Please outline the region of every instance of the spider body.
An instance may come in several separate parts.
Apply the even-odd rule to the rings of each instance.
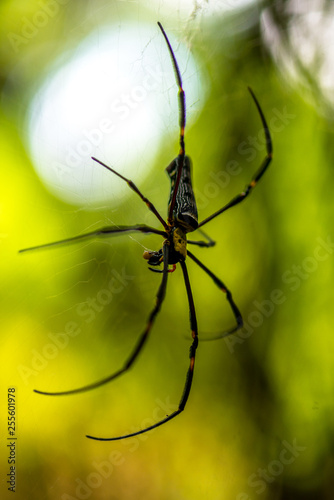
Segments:
[[[235,319],[235,325],[220,335],[222,337],[232,334],[243,326],[242,316],[227,286],[191,252],[187,249],[187,245],[195,245],[208,248],[214,245],[214,241],[201,231],[206,241],[196,240],[187,240],[187,234],[201,228],[213,219],[246,199],[266,171],[272,159],[272,144],[269,129],[260,106],[252,90],[248,88],[260,116],[265,137],[266,154],[260,166],[242,192],[235,196],[221,208],[199,223],[196,204],[191,181],[191,159],[185,154],[184,135],[186,117],[185,98],[180,71],[170,43],[162,25],[157,23],[168,47],[176,77],[176,82],[179,89],[180,131],[179,143],[180,147],[178,156],[170,163],[166,170],[171,182],[167,221],[163,218],[150,200],[144,196],[134,183],[98,159],[92,159],[125,181],[128,185],[141,199],[164,228],[160,229],[142,224],[126,226],[110,226],[63,240],[21,250],[21,252],[76,242],[93,237],[108,237],[129,232],[150,233],[164,237],[162,247],[157,251],[145,251],[143,256],[151,267],[163,265],[163,270],[149,269],[163,274],[157,291],[155,304],[149,314],[146,324],[135,345],[122,367],[103,379],[82,387],[65,391],[51,392],[35,390],[38,394],[53,396],[78,394],[101,386],[117,378],[128,371],[137,359],[147,341],[156,317],[160,310],[166,294],[168,275],[180,264],[185,285],[189,308],[190,330],[192,339],[189,352],[189,364],[181,397],[177,409],[158,422],[137,432],[110,438],[103,438],[87,435],[88,438],[103,441],[119,440],[144,433],[166,423],[181,413],[186,406],[192,385],[196,352],[198,345],[198,331],[195,307],[186,262],[186,256],[202,269],[225,296]],[[168,269],[172,265],[172,270]]]
[[[168,265],[174,265],[186,259],[187,251],[187,239],[186,234],[196,230],[198,226],[198,216],[196,203],[191,180],[191,161],[189,157],[185,155],[183,161],[178,191],[176,196],[171,219],[167,221],[166,236],[167,234],[166,244],[169,245],[169,252]],[[168,212],[171,207],[175,185],[178,175],[180,161],[180,157],[176,157],[166,169],[171,182],[171,186],[170,197],[168,205]],[[158,266],[163,263],[163,253],[162,248],[157,251],[145,251],[143,255],[144,259],[148,260],[148,264],[154,266]]]

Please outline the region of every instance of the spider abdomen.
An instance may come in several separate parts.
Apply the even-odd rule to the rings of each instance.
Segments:
[[[173,213],[173,218],[177,226],[181,226],[185,233],[195,231],[198,226],[198,215],[196,203],[191,180],[191,159],[186,155],[184,158],[182,171],[174,206]],[[178,173],[180,156],[179,156],[173,160],[166,169],[166,171],[171,181],[171,192],[168,206],[168,210],[172,201],[174,191],[174,187]]]

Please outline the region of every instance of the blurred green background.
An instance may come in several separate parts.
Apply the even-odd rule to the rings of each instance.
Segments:
[[[333,320],[332,301],[333,271],[333,96],[334,12],[332,2],[320,1],[227,1],[209,2],[43,1],[1,3],[1,287],[1,317],[0,478],[1,498],[13,498],[8,489],[7,388],[16,388],[16,498],[51,499],[239,499],[330,499],[333,487]],[[53,241],[112,224],[158,223],[137,196],[130,192],[118,197],[99,176],[99,186],[106,198],[97,202],[73,189],[73,202],[67,202],[37,176],[29,150],[30,133],[26,122],[32,100],[47,77],[49,64],[75,54],[78,46],[91,33],[98,49],[99,30],[122,31],[130,25],[152,24],[152,39],[138,41],[143,59],[150,45],[164,58],[164,74],[174,74],[156,20],[161,21],[172,40],[177,57],[180,46],[196,59],[196,69],[183,84],[197,87],[198,96],[186,100],[190,119],[186,131],[186,149],[193,161],[193,177],[201,221],[243,189],[265,156],[260,120],[246,86],[251,86],[260,102],[272,132],[275,160],[249,199],[204,227],[217,244],[213,249],[193,249],[195,254],[229,286],[245,320],[245,329],[233,337],[199,344],[193,387],[185,412],[168,424],[135,439],[106,443],[87,440],[85,434],[109,437],[134,431],[169,413],[180,399],[188,364],[189,330],[187,299],[180,268],[169,276],[167,296],[145,349],[132,370],[113,383],[84,394],[54,398],[34,394],[32,389],[57,390],[74,388],[98,380],[121,366],[143,329],[162,276],[148,272],[142,257],[143,248],[159,249],[160,237],[135,235],[18,255],[18,249]],[[138,155],[144,164],[152,145],[158,149],[145,177],[138,166],[130,176],[164,215],[170,188],[164,169],[178,152],[177,112],[155,110],[163,126],[156,128],[155,137]],[[205,274],[189,259],[188,266],[202,339],[229,328],[234,320],[224,297]],[[156,92],[165,95],[171,86],[169,105],[177,103],[177,89],[172,80]],[[114,166],[114,159],[100,144],[95,154]],[[82,104],[82,113],[99,90],[92,85]],[[86,174],[86,161],[79,175],[88,177],[88,189],[96,174]],[[134,138],[127,136],[124,162]],[[37,147],[48,151],[48,142],[41,139]],[[63,127],[50,119],[50,131]],[[122,61],[122,43],[115,46]],[[231,176],[230,165],[238,169]]]

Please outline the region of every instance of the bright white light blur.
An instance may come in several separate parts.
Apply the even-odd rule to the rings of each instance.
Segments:
[[[257,0],[178,0],[170,0],[167,2],[163,2],[159,1],[159,13],[162,18],[166,17],[166,18],[170,17],[177,12],[184,18],[191,18],[192,23],[200,18],[204,18],[208,19],[213,16],[222,15],[227,11],[240,10],[255,2]]]
[[[311,0],[304,2],[297,0],[291,0],[284,5],[290,17],[286,31],[282,32],[276,25],[269,8],[265,10],[261,18],[264,39],[284,77],[291,81],[296,81],[303,84],[305,88],[309,90],[308,97],[313,104],[318,107],[319,112],[333,118],[334,97],[334,5],[330,4],[325,10],[323,0]],[[318,87],[318,91],[316,94],[305,75],[308,71]],[[306,71],[300,71],[304,67]]]
[[[92,160],[91,155],[96,157],[140,185],[153,167],[155,157],[164,140],[170,145],[170,156],[166,165],[161,165],[161,173],[178,152],[179,117],[178,104],[178,92],[173,69],[165,41],[157,25],[137,25],[109,26],[94,32],[70,54],[65,54],[48,69],[46,79],[32,101],[29,116],[29,148],[34,166],[41,179],[52,193],[64,201],[87,207],[112,199],[113,207],[131,192],[125,182],[121,180]],[[188,126],[196,117],[204,103],[205,97],[198,68],[190,51],[168,31],[168,36],[175,52],[182,76],[186,97]]]

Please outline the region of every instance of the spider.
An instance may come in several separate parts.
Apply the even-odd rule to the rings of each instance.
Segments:
[[[81,393],[101,386],[115,379],[129,370],[137,359],[148,339],[156,317],[160,310],[165,297],[169,272],[175,271],[176,265],[180,264],[183,275],[188,301],[192,341],[189,354],[190,360],[186,376],[183,392],[177,409],[153,425],[129,434],[108,438],[103,438],[86,435],[91,439],[105,441],[120,440],[141,434],[160,426],[173,419],[185,409],[192,386],[196,352],[198,345],[198,333],[196,313],[186,262],[186,256],[194,261],[213,281],[224,294],[234,315],[236,323],[232,328],[220,335],[222,337],[234,333],[243,326],[243,320],[240,312],[232,297],[231,292],[224,283],[195,256],[192,252],[187,249],[187,244],[203,247],[211,247],[216,243],[202,231],[203,240],[197,241],[187,240],[187,234],[201,228],[219,215],[246,199],[266,171],[272,159],[272,142],[268,126],[259,103],[252,90],[248,88],[260,116],[266,139],[266,154],[262,163],[243,192],[234,197],[220,209],[199,223],[196,204],[191,181],[191,160],[185,153],[184,135],[186,120],[185,94],[182,85],[182,79],[176,58],[166,33],[160,22],[157,22],[167,45],[174,71],[178,88],[180,133],[179,138],[180,149],[178,155],[169,165],[166,170],[171,182],[171,188],[166,222],[150,200],[146,198],[133,182],[96,158],[92,159],[126,182],[131,189],[139,196],[162,225],[163,229],[158,229],[142,224],[138,224],[130,226],[120,226],[104,227],[98,230],[63,240],[20,250],[22,252],[78,241],[88,238],[116,235],[129,232],[152,233],[163,237],[162,247],[156,251],[144,251],[143,258],[148,261],[149,270],[162,273],[161,282],[156,295],[156,302],[148,317],[146,325],[137,342],[122,368],[103,379],[83,387],[61,392],[49,392],[34,390],[38,394],[55,396]],[[162,269],[156,268],[162,265]]]

